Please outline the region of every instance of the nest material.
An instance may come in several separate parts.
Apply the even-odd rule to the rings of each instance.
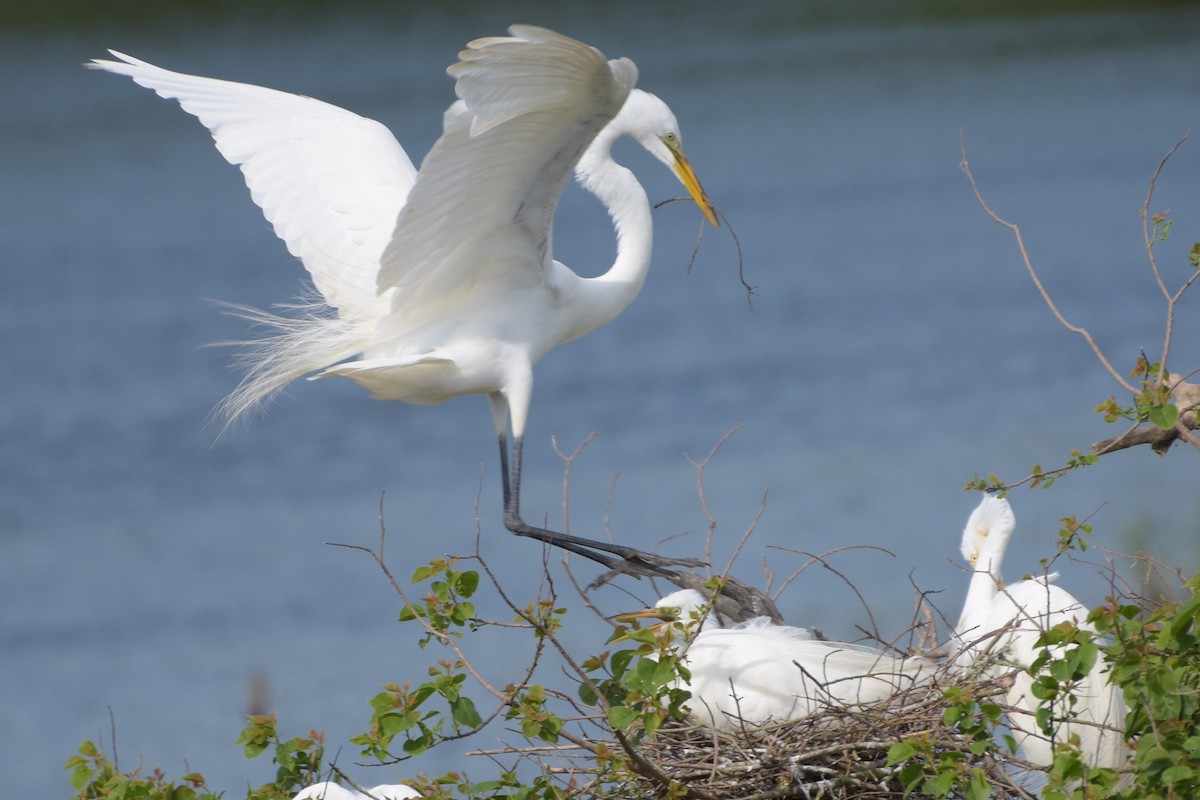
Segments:
[[[662,775],[687,788],[688,796],[702,798],[830,798],[901,798],[906,795],[898,774],[900,766],[887,766],[888,749],[902,740],[917,737],[930,742],[934,755],[951,751],[961,753],[963,774],[978,766],[992,783],[992,798],[1030,797],[1015,781],[1010,762],[1000,762],[992,754],[976,755],[969,750],[970,740],[956,728],[943,722],[946,705],[942,692],[943,681],[935,681],[903,690],[883,701],[867,705],[834,706],[802,719],[774,726],[725,731],[691,725],[666,726],[639,748],[640,754],[660,771],[660,776],[643,778],[633,797],[654,797],[663,794]],[[977,684],[976,697],[1004,691],[999,685]],[[921,797],[919,790],[908,797]]]

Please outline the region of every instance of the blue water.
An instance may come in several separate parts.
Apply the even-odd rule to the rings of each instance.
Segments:
[[[417,160],[433,141],[453,87],[442,71],[465,41],[522,20],[558,28],[639,63],[642,85],[673,105],[696,171],[742,241],[747,279],[760,288],[751,310],[738,282],[736,250],[726,233],[709,231],[688,273],[699,215],[681,203],[656,211],[656,265],[640,297],[613,325],[551,354],[539,367],[527,451],[525,515],[561,520],[562,466],[550,438],[568,452],[596,431],[571,474],[572,531],[600,535],[611,493],[611,528],[619,540],[646,547],[682,531],[666,550],[702,556],[706,526],[692,463],[740,424],[705,472],[707,502],[717,523],[713,561],[723,567],[767,492],[766,511],[733,571],[761,584],[764,558],[779,585],[813,553],[844,545],[874,545],[832,559],[862,593],[884,633],[909,624],[915,582],[953,617],[967,585],[955,559],[958,533],[975,499],[960,489],[976,473],[1017,478],[1113,432],[1089,410],[1118,389],[1081,341],[1055,322],[1029,282],[1010,235],[983,216],[959,167],[961,134],[988,202],[1022,227],[1030,253],[1066,316],[1090,329],[1121,371],[1162,344],[1163,302],[1146,268],[1138,214],[1149,176],[1166,150],[1200,119],[1200,13],[1195,9],[1033,17],[905,16],[881,7],[743,4],[733,18],[722,4],[592,5],[389,9],[383,4],[349,11],[108,22],[47,33],[0,33],[0,192],[4,199],[5,289],[0,295],[0,766],[14,797],[64,797],[71,790],[60,768],[83,738],[108,738],[111,708],[121,765],[200,770],[233,797],[272,774],[267,761],[245,762],[234,744],[254,676],[263,676],[286,735],[326,729],[332,751],[367,724],[367,700],[384,681],[421,680],[430,658],[394,620],[400,602],[368,558],[324,542],[375,543],[383,498],[390,559],[401,577],[431,557],[473,550],[479,513],[484,555],[522,603],[533,597],[538,548],[502,531],[491,420],[478,397],[428,409],[373,402],[353,384],[300,382],[263,417],[220,438],[205,417],[236,382],[224,350],[203,345],[244,334],[210,299],[265,306],[296,294],[302,275],[194,119],[125,80],[78,67],[111,46],[168,67],[311,94],[387,123]],[[1017,492],[1018,540],[1007,563],[1015,575],[1050,554],[1059,516],[1094,514],[1095,542],[1118,550],[1145,549],[1192,572],[1200,561],[1196,454],[1180,448],[1163,458],[1135,451],[1115,455],[1047,492]],[[1186,275],[1185,249],[1200,236],[1200,137],[1167,166],[1154,203],[1175,219],[1174,235],[1158,253],[1173,283]],[[779,602],[789,619],[847,637],[868,618],[851,591],[830,573],[812,567],[789,585]],[[610,263],[613,236],[594,200],[571,192],[556,223],[557,256],[593,275]],[[363,778],[368,784],[464,767],[482,778],[491,762],[460,753],[517,738],[499,731]],[[508,633],[488,632],[476,646],[496,682],[514,679],[524,654]],[[1186,370],[1200,363],[1200,299],[1182,302],[1172,363]],[[621,151],[657,200],[679,193],[670,176],[631,148]],[[627,580],[594,595],[607,613],[654,599],[652,589]],[[578,652],[599,651],[604,630],[574,603],[567,639]],[[1102,598],[1106,582],[1087,564],[1066,564],[1063,583],[1089,602]],[[481,611],[507,619],[490,591],[480,598]],[[577,560],[573,571],[586,582],[597,570]]]

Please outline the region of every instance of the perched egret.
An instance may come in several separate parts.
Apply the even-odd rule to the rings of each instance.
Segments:
[[[598,549],[628,560],[632,572],[656,572],[666,564],[698,565],[698,561],[666,559],[626,547],[566,535],[523,522],[520,511],[523,440],[531,400],[534,364],[557,345],[580,337],[613,320],[639,293],[651,262],[652,214],[646,193],[630,171],[613,160],[610,149],[619,137],[630,136],[675,173],[710,223],[717,225],[716,214],[684,154],[677,120],[661,99],[633,87],[639,73],[630,59],[608,60],[595,48],[540,27],[512,25],[509,36],[474,40],[449,69],[459,99],[444,114],[443,133],[418,169],[383,125],[318,100],[259,87],[172,72],[111,50],[118,61],[94,60],[88,66],[124,75],[180,105],[209,128],[222,155],[243,172],[252,196],[292,254],[300,258],[321,298],[302,302],[289,317],[247,308],[245,316],[276,330],[247,353],[248,375],[221,406],[229,421],[258,406],[298,376],[347,376],[382,399],[432,405],[464,394],[486,393],[500,446],[504,520],[510,532],[559,545],[611,567],[619,563],[593,551]],[[557,202],[573,170],[578,181],[604,203],[616,228],[617,256],[607,273],[583,278],[552,257],[551,230]]]
[[[1024,580],[1005,587],[1001,574],[1002,558],[1017,523],[1008,501],[986,494],[969,519],[962,536],[962,554],[975,569],[956,631],[958,665],[964,670],[985,659],[987,675],[1001,675],[1016,671],[1006,697],[1009,722],[1020,751],[1027,760],[1045,767],[1053,763],[1053,745],[1077,733],[1083,758],[1094,766],[1118,768],[1127,758],[1123,737],[1125,708],[1120,689],[1110,684],[1103,660],[1097,660],[1091,671],[1072,688],[1073,706],[1055,703],[1054,717],[1071,716],[1074,722],[1056,722],[1052,739],[1040,732],[1034,716],[1042,702],[1032,694],[1033,677],[1027,670],[1042,650],[1034,645],[1043,632],[1066,621],[1088,631],[1094,630],[1085,622],[1089,611],[1072,595],[1052,582],[1056,575]]]
[[[652,609],[625,615],[620,619],[655,618],[670,622],[695,620],[700,627],[693,637],[681,637],[678,646],[685,648],[685,663],[692,677],[684,686],[691,694],[688,706],[694,720],[720,730],[782,722],[800,718],[824,708],[880,701],[931,677],[937,665],[921,657],[902,658],[885,654],[866,646],[815,640],[806,629],[775,624],[768,618],[758,618],[725,628],[709,610],[704,594],[687,588],[663,597]]]
[[[380,785],[366,790],[366,794],[345,788],[333,782],[320,782],[306,787],[294,796],[293,800],[372,800],[407,800],[411,798],[421,798],[420,794],[412,788],[404,784]]]

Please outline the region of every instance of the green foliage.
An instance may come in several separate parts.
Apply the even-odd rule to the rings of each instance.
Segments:
[[[1126,719],[1127,738],[1135,742],[1133,785],[1112,796],[1125,800],[1200,797],[1200,594],[1200,577],[1194,577],[1184,585],[1185,596],[1177,602],[1165,602],[1147,613],[1134,604],[1112,604],[1095,610],[1089,619],[1101,631],[1115,640],[1108,653],[1115,681],[1123,688],[1130,710]]]
[[[442,739],[447,719],[436,709],[424,705],[432,698],[443,699],[449,712],[449,725],[454,734],[482,726],[484,722],[473,702],[462,690],[467,680],[466,663],[461,657],[441,660],[426,670],[429,680],[413,688],[409,682],[402,685],[389,683],[369,701],[372,711],[367,731],[352,738],[351,742],[361,747],[363,755],[384,761],[394,758],[391,748],[395,738],[403,734],[402,752],[407,756],[419,755]],[[407,602],[398,616],[401,622],[420,624],[425,631],[418,644],[423,648],[433,641],[445,644],[463,637],[463,628],[475,628],[475,605],[469,601],[479,586],[479,572],[456,570],[456,559],[438,559],[415,570],[412,577],[413,584],[429,582],[429,591],[419,603]]]
[[[1123,420],[1135,423],[1149,423],[1160,429],[1172,429],[1179,418],[1179,409],[1170,397],[1170,386],[1164,366],[1158,362],[1151,363],[1143,353],[1138,359],[1128,377],[1140,380],[1136,391],[1129,405],[1120,405],[1114,397],[1110,397],[1094,409],[1096,413],[1103,413],[1105,422],[1110,423]]]
[[[467,599],[474,595],[479,583],[479,574],[474,571],[455,571],[456,559],[437,559],[428,564],[417,568],[412,575],[412,583],[417,584],[430,581],[429,591],[420,604],[406,603],[399,615],[400,622],[422,621],[427,633],[418,642],[423,649],[435,638],[450,636],[458,638],[462,636],[461,628],[470,625],[475,616],[475,606]]]
[[[1001,721],[1001,707],[988,699],[977,697],[971,685],[952,685],[945,690],[943,696],[947,704],[941,722],[958,742],[958,747],[947,747],[944,742],[927,734],[903,739],[888,750],[886,765],[897,769],[895,774],[907,796],[919,791],[920,796],[944,800],[951,798],[982,800],[992,797],[992,786],[981,766],[983,759],[990,754],[995,746],[995,732]]]
[[[143,776],[141,768],[121,773],[115,763],[93,742],[85,740],[81,744],[77,755],[70,758],[64,767],[70,774],[70,780],[76,799],[105,798],[112,800],[198,800],[202,798],[220,798],[222,794],[215,794],[207,789],[205,780],[199,772],[191,772],[179,778],[179,782],[168,780],[162,770],[156,766],[148,775]]]
[[[1035,720],[1046,734],[1074,714],[1074,688],[1104,658],[1129,702],[1130,772],[1124,779],[1115,771],[1088,767],[1075,740],[1058,745],[1042,795],[1047,800],[1087,800],[1091,798],[1167,800],[1200,797],[1200,595],[1200,578],[1185,584],[1183,599],[1146,610],[1142,604],[1113,602],[1095,611],[1088,620],[1100,634],[1066,623],[1047,630],[1038,642],[1041,654],[1031,667],[1034,694],[1042,703]],[[666,722],[684,718],[689,693],[680,686],[689,677],[679,646],[697,631],[699,619],[669,621],[646,628],[618,627],[610,650],[580,662],[577,703],[528,680],[505,687],[501,714],[512,729],[536,746],[557,746],[565,740],[588,751],[586,768],[594,797],[644,797],[647,768],[637,762],[642,747],[657,738]],[[893,743],[876,777],[911,798],[979,800],[1016,796],[997,784],[996,763],[1004,764],[1015,750],[1013,738],[1004,733],[1002,708],[994,699],[997,687],[966,680],[943,688],[940,722]],[[470,664],[457,657],[437,661],[419,686],[388,684],[371,701],[371,729],[353,740],[367,756],[382,761],[421,753],[451,736],[472,733],[487,722],[463,692],[471,676]],[[270,753],[276,768],[274,781],[249,790],[248,800],[289,800],[300,787],[330,778],[321,734],[281,739],[274,715],[250,717],[237,740],[248,759]],[[123,773],[90,741],[66,764],[77,799],[197,800],[215,797],[198,772],[170,782],[157,767],[145,777],[138,771]],[[417,570],[413,579],[430,587],[420,603],[406,603],[403,621],[422,626],[424,641],[452,647],[479,624],[469,600],[478,587],[478,575],[446,559]],[[420,784],[424,796],[562,800],[576,793],[548,763],[538,762],[538,769],[503,769],[491,780],[473,781],[455,772]],[[539,599],[516,612],[536,642],[546,641],[562,626],[563,608]],[[561,709],[563,702],[591,712],[598,734],[583,741],[572,732]],[[1092,528],[1072,517],[1065,517],[1059,535],[1059,550],[1083,549]],[[654,784],[661,797],[688,797],[688,784],[670,778]]]
[[[684,707],[691,694],[680,685],[691,678],[678,645],[694,636],[708,608],[692,619],[665,622],[644,629],[619,627],[610,641],[629,641],[637,646],[590,659],[582,665],[589,679],[579,686],[579,697],[585,705],[604,709],[607,720],[612,729],[628,736],[634,743],[653,735],[668,720],[686,718]]]
[[[275,781],[250,790],[247,800],[288,800],[302,787],[323,780],[324,737],[322,733],[310,731],[306,737],[294,737],[284,741],[278,735],[275,715],[251,715],[236,742],[242,746],[247,759],[253,759],[273,748],[273,762],[277,767]]]
[[[539,685],[534,685],[521,688],[509,687],[513,695],[505,718],[519,722],[522,734],[528,739],[540,741],[550,744],[557,744],[563,727],[563,720],[548,708],[548,698],[545,688]]]

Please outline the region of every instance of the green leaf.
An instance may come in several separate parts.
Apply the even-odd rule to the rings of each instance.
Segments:
[[[454,583],[456,593],[463,598],[470,598],[475,592],[479,583],[479,574],[474,571],[467,571],[456,576]]]
[[[474,728],[481,726],[483,721],[470,698],[460,697],[458,699],[450,703],[452,718],[459,726]]]
[[[892,766],[896,764],[907,760],[917,752],[916,748],[912,744],[902,741],[891,746],[887,754],[886,766]]]
[[[452,617],[455,622],[463,625],[475,616],[475,608],[474,604],[465,601],[456,604],[453,608]]]
[[[630,662],[637,653],[632,650],[622,650],[614,652],[610,660],[610,668],[613,676],[619,678],[624,674]]]
[[[1165,770],[1161,775],[1161,779],[1164,783],[1171,784],[1176,784],[1193,779],[1195,775],[1194,771],[1186,765],[1176,765]]]
[[[1147,416],[1148,420],[1157,427],[1164,430],[1168,430],[1173,428],[1179,417],[1179,411],[1175,404],[1170,403],[1160,406],[1152,406],[1148,409]]]
[[[607,716],[609,723],[614,730],[624,730],[636,720],[639,716],[637,711],[628,707],[622,706],[614,706],[609,709]]]
[[[406,740],[403,745],[404,752],[409,755],[419,755],[429,748],[432,743],[432,738],[427,734],[422,736]]]
[[[964,795],[965,800],[987,800],[992,796],[992,792],[990,783],[982,769],[977,767],[972,770],[972,774],[970,780],[965,788]]]
[[[88,764],[85,762],[76,764],[71,772],[70,781],[73,787],[77,793],[88,784],[92,777],[93,773]]]
[[[911,793],[923,777],[923,773],[921,765],[917,763],[911,763],[901,768],[897,775],[905,789],[906,794]]]

